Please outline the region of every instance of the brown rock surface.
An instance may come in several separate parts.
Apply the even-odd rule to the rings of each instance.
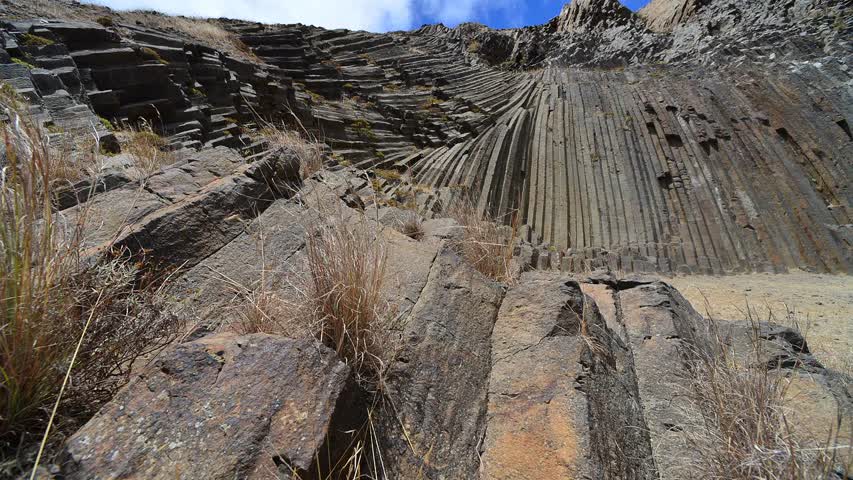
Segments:
[[[326,451],[327,445],[346,445],[347,431],[359,425],[354,401],[356,397],[347,367],[330,350],[310,342],[255,334],[241,337],[224,335],[178,345],[163,353],[68,441],[63,471],[70,479],[158,478],[207,479],[268,478],[278,472],[289,476],[290,469],[307,478],[317,478],[317,457],[335,462],[338,450]]]
[[[500,479],[581,478],[589,473],[587,459],[589,446],[586,398],[575,386],[582,372],[580,357],[585,344],[580,334],[584,304],[583,294],[577,284],[550,274],[530,273],[524,275],[517,286],[509,290],[502,304],[492,337],[492,367],[489,386],[488,424],[481,452],[482,464],[481,479]]]
[[[791,272],[784,275],[758,274],[723,276],[686,276],[667,279],[702,315],[725,321],[746,319],[748,309],[752,310],[756,319],[763,321],[771,320],[791,326],[794,321],[809,343],[811,350],[825,366],[849,374],[853,361],[853,277],[846,275],[831,275],[802,272]]]

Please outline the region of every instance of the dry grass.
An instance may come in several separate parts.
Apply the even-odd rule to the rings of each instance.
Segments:
[[[415,240],[421,240],[425,235],[422,218],[416,214],[412,214],[407,216],[405,220],[401,222],[400,231],[405,235]]]
[[[447,213],[463,227],[463,235],[458,247],[461,252],[468,262],[483,274],[499,282],[512,283],[515,279],[517,270],[513,264],[514,247],[517,236],[517,216],[513,216],[512,226],[503,225],[487,215],[481,215],[472,201],[460,200]]]
[[[399,181],[404,178],[402,174],[396,170],[390,169],[374,169],[373,173],[375,176],[391,181]]]
[[[118,27],[117,23],[132,24],[138,22],[143,26],[177,34],[190,40],[210,46],[238,58],[254,62],[262,61],[239,38],[236,34],[225,29],[217,20],[191,17],[170,16],[151,11],[114,11],[104,7],[86,4],[78,5],[50,0],[31,0],[22,6],[31,15],[53,18],[71,19],[96,22],[107,28]]]
[[[171,16],[145,11],[124,11],[116,13],[126,23],[133,23],[138,22],[146,27],[175,32],[198,42],[212,47],[242,59],[257,62],[261,61],[251,50],[248,46],[243,43],[236,34],[227,30],[215,20],[194,17]]]
[[[3,328],[0,332],[0,373],[3,377],[0,410],[3,421],[0,427],[0,436],[20,433],[26,428],[55,389],[52,372],[62,356],[57,348],[39,348],[54,343],[52,320],[61,320],[69,306],[61,292],[62,282],[72,270],[75,252],[62,242],[61,233],[54,226],[48,187],[51,183],[49,153],[40,136],[37,127],[16,111],[17,105],[4,104],[11,121],[3,130],[7,164],[4,168],[0,196],[0,241],[3,253],[0,269],[0,296]]]
[[[143,121],[138,127],[130,127],[117,134],[123,150],[134,157],[136,167],[144,179],[163,167],[174,163],[176,159],[173,153],[167,150],[168,144],[166,139],[155,133],[149,123]]]
[[[790,421],[791,413],[786,405],[793,373],[789,370],[768,365],[769,354],[758,324],[750,312],[748,320],[752,326],[749,341],[749,352],[736,352],[727,338],[720,334],[721,327],[712,318],[709,323],[711,336],[716,345],[713,353],[694,352],[695,361],[692,366],[692,377],[685,395],[690,411],[700,412],[701,416],[695,424],[685,425],[682,431],[686,442],[697,452],[692,469],[706,478],[721,479],[741,479],[796,480],[842,478],[833,473],[839,460],[835,455],[839,451],[836,437],[821,441],[804,437]],[[845,471],[851,472],[848,464]]]
[[[245,335],[259,332],[270,333],[286,333],[291,336],[300,337],[301,335],[294,334],[293,330],[284,323],[285,319],[290,319],[291,309],[278,294],[263,287],[255,289],[236,289],[242,299],[236,311],[236,320],[229,326],[232,330],[241,335]]]
[[[167,342],[178,323],[163,312],[159,288],[140,283],[136,266],[119,259],[107,259],[97,266],[82,262],[79,253],[80,226],[61,229],[52,209],[53,166],[56,162],[41,129],[26,115],[14,97],[3,94],[0,102],[10,122],[1,126],[7,161],[0,182],[0,334],[0,476],[14,471],[19,462],[31,461],[20,457],[46,428],[48,406],[59,402],[59,427],[50,441],[56,441],[65,432],[87,418],[127,380],[130,363]],[[71,372],[71,385],[60,402],[60,387],[67,370]],[[79,340],[82,347],[72,371],[70,361]],[[88,323],[88,335],[82,334]]]
[[[298,337],[309,334],[331,348],[352,367],[363,385],[376,385],[391,351],[390,328],[392,309],[383,296],[385,269],[387,255],[384,243],[376,231],[363,219],[346,219],[339,213],[324,212],[306,226],[305,270],[280,274],[286,287],[279,287],[266,270],[257,288],[246,290],[238,288],[243,298],[239,320],[232,325],[233,329],[242,334],[260,332]]]
[[[269,123],[264,126],[261,130],[259,136],[267,140],[272,147],[283,147],[295,153],[300,160],[300,174],[303,179],[309,177],[318,171],[322,170],[324,166],[324,159],[325,145],[313,138],[308,138],[304,135],[300,135],[297,131]]]
[[[320,326],[320,340],[329,346],[364,376],[374,376],[383,372],[385,359],[384,328],[389,308],[383,297],[383,284],[387,255],[384,244],[365,223],[350,224],[342,221],[325,227],[319,227],[309,232],[306,250],[310,275],[309,293],[314,315]]]
[[[251,291],[232,284],[243,299],[238,305],[239,318],[229,327],[241,334],[262,332],[298,338],[311,337],[331,348],[352,368],[357,380],[367,395],[366,420],[354,433],[344,455],[316,478],[386,478],[382,449],[375,428],[376,408],[382,400],[382,376],[388,361],[392,358],[399,338],[393,331],[394,309],[384,298],[384,281],[387,255],[384,242],[379,236],[379,227],[361,216],[349,217],[318,199],[314,213],[305,223],[306,239],[305,248],[300,255],[304,255],[304,268],[286,272],[276,272],[268,268],[264,260],[259,284]],[[262,228],[257,240],[261,246],[260,257],[264,259]]]

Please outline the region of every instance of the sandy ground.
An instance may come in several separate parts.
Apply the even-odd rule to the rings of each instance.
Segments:
[[[719,319],[741,319],[746,317],[747,304],[760,320],[767,320],[772,314],[778,323],[790,324],[796,321],[805,335],[811,349],[824,366],[853,374],[853,276],[842,276],[794,272],[787,274],[752,274],[720,277],[706,276],[688,276],[665,279],[680,291],[700,313]]]

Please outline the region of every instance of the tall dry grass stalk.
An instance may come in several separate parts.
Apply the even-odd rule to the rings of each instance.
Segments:
[[[458,246],[466,260],[476,269],[485,275],[500,282],[511,283],[515,280],[516,270],[512,260],[518,232],[517,215],[513,214],[511,225],[503,225],[487,214],[481,214],[472,201],[460,200],[446,213],[455,220],[463,227],[463,234]]]
[[[278,126],[272,123],[266,123],[260,131],[259,136],[267,140],[272,147],[283,147],[295,153],[300,160],[300,174],[303,179],[308,178],[316,172],[323,169],[324,165],[323,157],[325,150],[325,145],[313,138],[308,138],[307,134],[301,134],[293,129],[289,129],[284,126]]]
[[[20,448],[27,449],[46,428],[48,406],[60,401],[59,422],[72,427],[87,418],[128,379],[130,366],[134,360],[167,343],[181,325],[166,313],[156,282],[145,282],[135,265],[118,258],[107,258],[95,265],[80,260],[80,241],[84,212],[78,225],[62,226],[52,209],[53,159],[43,131],[26,113],[18,99],[3,90],[0,103],[9,121],[1,125],[5,151],[0,181],[0,354],[0,473],[11,457],[14,470]],[[59,398],[60,385],[69,369],[71,381],[65,398]],[[79,355],[72,371],[69,362],[81,338]],[[87,335],[81,335],[87,322],[89,326]],[[58,428],[58,436],[68,429]]]
[[[695,424],[685,425],[682,431],[685,439],[697,454],[692,467],[694,472],[711,479],[742,479],[795,480],[847,478],[836,475],[838,445],[835,436],[822,440],[804,437],[790,421],[792,412],[787,408],[788,390],[794,372],[768,364],[769,352],[760,332],[760,325],[750,311],[747,318],[751,326],[747,352],[737,352],[721,331],[723,327],[713,319],[709,319],[709,330],[715,346],[711,352],[694,352],[691,377],[684,395],[691,410],[699,412],[701,417]]]
[[[0,391],[0,437],[26,429],[56,388],[54,370],[62,358],[61,350],[53,347],[57,341],[66,342],[55,335],[64,328],[47,319],[53,319],[65,323],[71,307],[66,296],[66,280],[76,267],[77,261],[73,238],[65,239],[54,222],[48,188],[52,181],[50,155],[37,126],[23,115],[17,99],[4,95],[2,100],[9,122],[3,129],[5,160],[0,181],[0,242],[2,246],[2,258],[0,262],[0,293],[2,329],[0,333],[0,373],[2,380]]]

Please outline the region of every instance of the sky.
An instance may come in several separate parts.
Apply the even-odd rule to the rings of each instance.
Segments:
[[[378,32],[413,29],[429,23],[442,23],[451,27],[463,22],[479,22],[494,28],[508,28],[543,24],[558,14],[562,6],[567,0],[327,0],[89,0],[89,2],[108,6],[116,10],[137,9],[149,9],[171,14],[208,17],[226,17],[270,23],[301,23],[330,28],[345,28]],[[641,8],[649,0],[620,0],[628,7],[634,10]]]

